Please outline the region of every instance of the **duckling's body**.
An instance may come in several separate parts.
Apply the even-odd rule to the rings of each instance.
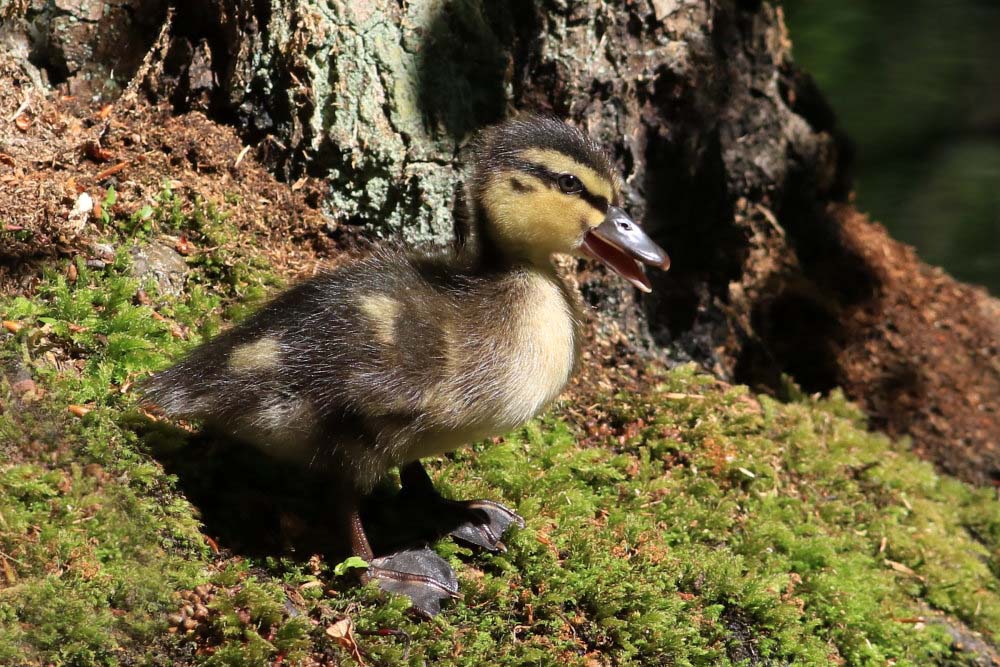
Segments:
[[[351,265],[312,278],[281,295],[250,319],[198,349],[190,357],[156,377],[145,390],[150,399],[171,415],[208,420],[276,457],[339,473],[353,482],[359,492],[367,493],[391,468],[511,430],[537,414],[558,396],[570,377],[577,359],[577,315],[570,293],[554,271],[529,266],[483,269],[460,267],[446,258],[415,257],[390,248]]]
[[[188,358],[145,382],[144,394],[171,416],[204,419],[282,459],[297,461],[328,474],[336,497],[332,508],[349,532],[353,552],[372,563],[366,574],[385,589],[410,595],[417,610],[433,616],[440,600],[457,594],[457,582],[448,564],[428,550],[409,550],[374,559],[358,510],[358,502],[392,467],[399,466],[404,495],[426,503],[427,511],[455,516],[453,536],[490,550],[502,549],[501,535],[512,524],[524,525],[520,516],[493,501],[448,501],[437,495],[419,459],[510,431],[542,411],[563,389],[577,364],[579,336],[575,296],[554,272],[552,254],[587,254],[596,257],[641,289],[649,290],[642,263],[668,267],[667,255],[623,212],[620,183],[606,154],[580,131],[549,117],[513,120],[485,131],[477,144],[467,196],[473,241],[455,256],[424,257],[390,248],[304,282],[281,295],[247,321],[195,350]]]

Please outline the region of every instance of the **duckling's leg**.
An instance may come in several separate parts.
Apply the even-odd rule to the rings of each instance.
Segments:
[[[381,557],[375,558],[363,527],[356,501],[351,506],[347,515],[352,552],[369,563],[369,568],[362,576],[363,584],[374,579],[383,590],[408,596],[411,600],[413,610],[429,619],[441,611],[441,600],[458,597],[458,583],[455,574],[447,562],[427,547],[408,549]]]
[[[507,551],[501,539],[506,530],[513,524],[522,529],[525,525],[524,519],[512,510],[499,503],[488,500],[455,501],[444,498],[436,490],[427,472],[419,461],[414,461],[399,468],[403,494],[423,501],[432,503],[442,511],[453,516],[455,527],[450,529],[450,535],[463,541],[491,551]]]

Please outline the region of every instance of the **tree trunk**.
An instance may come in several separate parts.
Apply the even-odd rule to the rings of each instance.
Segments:
[[[655,293],[645,299],[599,272],[583,273],[582,292],[601,314],[601,327],[623,331],[635,347],[669,360],[695,360],[727,379],[782,393],[786,374],[809,393],[841,386],[867,409],[875,424],[895,435],[911,434],[915,448],[951,472],[978,483],[1000,480],[1000,308],[995,300],[927,266],[850,206],[849,146],[813,81],[794,66],[780,7],[751,0],[616,0],[487,2],[480,0],[351,1],[212,0],[177,4],[161,74],[148,79],[150,93],[169,97],[177,109],[202,108],[218,119],[235,124],[287,180],[307,173],[327,179],[330,226],[358,226],[381,237],[399,235],[411,243],[447,243],[452,238],[462,144],[474,130],[521,109],[556,113],[582,126],[611,149],[626,178],[628,207],[675,259],[669,274],[653,276]],[[144,17],[161,5],[156,1],[122,0]]]

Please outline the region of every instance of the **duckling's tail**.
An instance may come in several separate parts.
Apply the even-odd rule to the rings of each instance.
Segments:
[[[137,386],[144,402],[155,406],[172,418],[199,418],[212,410],[212,393],[195,370],[184,362],[171,367],[144,380]]]

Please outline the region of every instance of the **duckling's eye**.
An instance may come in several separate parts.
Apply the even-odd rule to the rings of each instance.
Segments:
[[[583,185],[579,178],[569,173],[563,173],[558,176],[557,182],[563,193],[570,194],[577,194],[583,191]]]

